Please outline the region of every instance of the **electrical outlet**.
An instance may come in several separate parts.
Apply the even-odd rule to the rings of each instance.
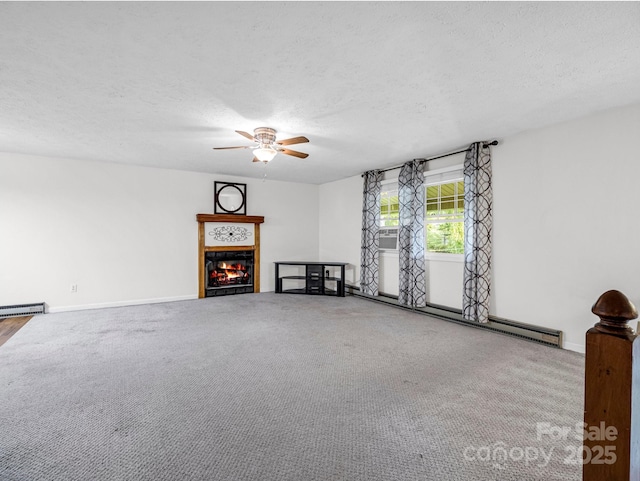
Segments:
[[[77,284],[71,284],[70,290],[72,293],[76,293],[77,291]]]

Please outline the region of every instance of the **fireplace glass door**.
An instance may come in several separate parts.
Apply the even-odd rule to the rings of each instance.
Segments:
[[[205,285],[206,297],[254,292],[253,282],[254,260],[254,253],[251,249],[247,251],[218,251],[205,253]]]

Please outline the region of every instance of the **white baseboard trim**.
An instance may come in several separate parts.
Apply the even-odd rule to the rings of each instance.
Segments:
[[[121,307],[137,305],[161,303],[198,299],[198,295],[186,295],[184,296],[177,296],[161,298],[142,299],[136,300],[118,301],[101,303],[66,306],[48,307],[47,312],[52,313],[73,311],[97,309],[116,307]]]
[[[564,349],[584,354],[585,352],[585,345],[583,344],[572,343],[568,342],[564,342],[563,345],[563,349]]]

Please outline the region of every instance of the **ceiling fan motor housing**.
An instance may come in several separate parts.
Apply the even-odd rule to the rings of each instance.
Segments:
[[[276,130],[266,127],[259,127],[254,130],[254,136],[257,141],[262,144],[270,145],[274,143],[276,138]]]

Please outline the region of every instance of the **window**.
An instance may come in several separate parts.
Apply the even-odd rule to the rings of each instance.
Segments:
[[[455,254],[459,255],[464,253],[464,184],[462,171],[459,167],[438,172],[425,174],[425,238],[426,255]],[[384,250],[396,250],[399,219],[399,200],[397,182],[382,185],[380,215],[380,248]]]
[[[427,176],[426,195],[425,224],[426,246],[427,253],[456,254],[464,254],[464,182],[460,179],[435,182]]]

